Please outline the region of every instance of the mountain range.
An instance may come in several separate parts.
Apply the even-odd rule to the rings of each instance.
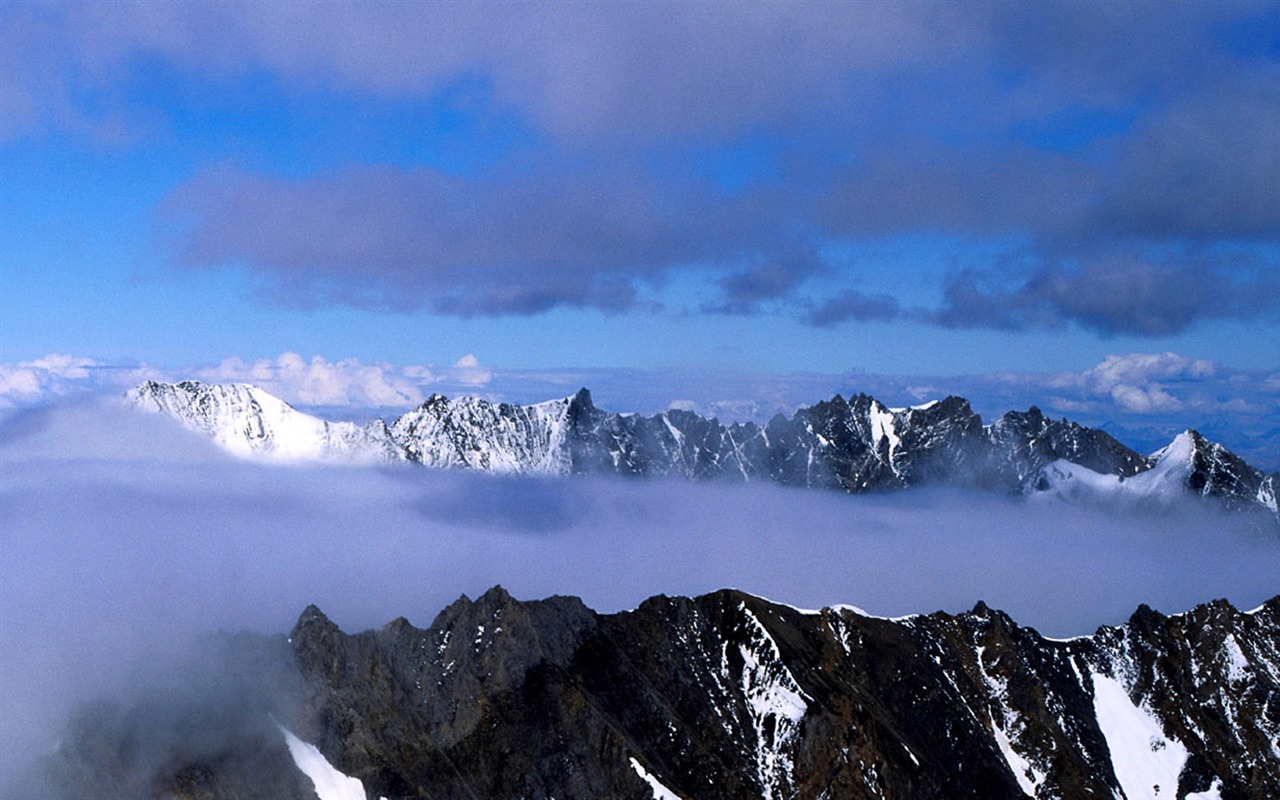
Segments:
[[[857,493],[935,484],[1027,495],[1047,495],[1077,501],[1161,504],[1185,495],[1197,495],[1280,526],[1276,475],[1268,475],[1192,429],[1178,435],[1166,446],[1146,456],[1132,450],[1104,431],[1047,417],[1036,407],[1007,413],[987,425],[964,398],[954,396],[913,407],[891,409],[870,396],[835,397],[765,423],[725,423],[680,409],[649,416],[608,412],[595,407],[586,388],[567,398],[524,406],[472,398],[449,399],[437,394],[390,422],[379,419],[363,424],[327,421],[301,412],[256,386],[188,382],[147,382],[125,394],[131,405],[173,417],[237,455],[275,460],[374,464],[396,462],[501,473],[546,475],[597,474],[770,482],[787,486],[836,489]]]
[[[365,800],[513,798],[716,798],[1150,798],[1188,800],[1280,797],[1280,596],[1247,613],[1219,600],[1170,617],[1141,606],[1126,624],[1068,640],[1051,640],[980,603],[967,613],[878,618],[847,605],[806,611],[729,589],[694,598],[655,596],[631,611],[600,615],[568,596],[523,603],[496,586],[478,599],[459,598],[424,629],[399,618],[378,629],[348,635],[314,606],[306,608],[288,637],[224,633],[179,690],[163,686],[126,704],[104,702],[82,709],[45,767],[56,796],[172,800]]]

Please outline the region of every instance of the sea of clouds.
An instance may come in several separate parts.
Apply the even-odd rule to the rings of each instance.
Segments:
[[[1220,596],[1248,609],[1280,591],[1280,541],[1194,506],[1156,511],[1111,511],[952,491],[912,491],[868,497],[766,486],[613,479],[499,477],[415,468],[285,467],[238,461],[165,419],[132,412],[110,401],[87,400],[20,411],[0,424],[0,698],[0,751],[28,756],[55,747],[62,723],[73,705],[180,660],[197,638],[216,630],[286,633],[306,604],[315,603],[347,631],[376,627],[401,614],[422,628],[461,593],[475,597],[497,583],[522,600],[571,593],[602,613],[628,609],[653,594],[694,594],[731,586],[805,608],[847,603],[884,615],[966,610],[980,599],[1047,635],[1068,636],[1123,622],[1141,602],[1171,614]]]

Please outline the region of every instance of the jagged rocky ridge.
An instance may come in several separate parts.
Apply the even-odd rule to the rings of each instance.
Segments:
[[[521,603],[497,587],[473,602],[463,596],[423,630],[400,618],[377,630],[346,635],[315,607],[306,608],[289,637],[228,636],[221,644],[224,667],[211,700],[160,713],[144,704],[84,713],[48,766],[66,797],[313,800],[368,798],[896,798],[1275,798],[1280,792],[1280,596],[1247,613],[1219,600],[1170,617],[1142,606],[1126,624],[1067,641],[1047,639],[981,603],[968,613],[878,619],[849,606],[803,611],[729,589],[696,598],[654,597],[628,613],[596,614],[572,597]]]
[[[567,398],[526,406],[436,395],[390,423],[329,422],[301,413],[258,387],[187,382],[172,384],[146,382],[126,395],[136,407],[164,413],[209,436],[233,453],[281,459],[326,460],[373,463],[403,461],[438,467],[543,475],[594,473],[772,482],[788,486],[817,487],[863,492],[923,485],[952,485],[1015,493],[1049,492],[1060,496],[1160,501],[1189,493],[1215,498],[1231,508],[1252,510],[1280,525],[1275,478],[1253,468],[1225,448],[1189,430],[1152,455],[1139,455],[1102,431],[1047,417],[1037,408],[1009,412],[987,426],[964,398],[952,397],[911,408],[890,409],[868,395],[831,399],[760,425],[750,422],[727,424],[679,409],[648,417],[607,412],[595,407],[587,389]]]

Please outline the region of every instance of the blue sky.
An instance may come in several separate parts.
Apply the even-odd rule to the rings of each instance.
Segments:
[[[1273,376],[1280,368],[1280,11],[1277,3],[550,4],[4,3],[0,16],[0,364],[11,375],[57,355],[102,366],[210,373],[233,358],[247,365],[293,353],[328,364],[424,366],[442,387],[489,386],[443,379],[467,355],[520,395],[515,377],[584,370],[608,384],[610,374],[759,376],[766,383],[797,373],[827,375],[816,394],[857,390],[850,375],[931,376],[943,392],[974,387],[960,376],[1084,374],[1114,356],[1166,353],[1215,370],[1184,369],[1177,388],[1212,376],[1214,407],[1171,393],[1187,426],[1222,417],[1232,399],[1248,405],[1255,428],[1280,409]],[[1017,400],[1040,401],[1045,376]],[[672,378],[669,400],[687,388]]]

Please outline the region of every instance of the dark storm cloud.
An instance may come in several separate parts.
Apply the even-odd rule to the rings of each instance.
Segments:
[[[834,172],[823,195],[813,205],[812,212],[833,236],[873,238],[915,232],[933,232],[969,237],[997,236],[1066,230],[1076,226],[1101,179],[1097,170],[1075,158],[1018,145],[978,145],[962,147],[916,138],[875,145],[858,163]]]
[[[947,327],[981,327],[1019,330],[1037,327],[1059,327],[1069,322],[1104,335],[1123,334],[1154,337],[1179,333],[1202,321],[1220,319],[1280,318],[1280,275],[1276,265],[1245,256],[1185,255],[1154,257],[1132,248],[1092,256],[1084,263],[1057,263],[1036,269],[1021,285],[1009,290],[988,288],[991,276],[967,272],[956,276],[947,287],[945,306],[930,315],[932,320]]]
[[[819,327],[828,327],[850,320],[861,322],[890,320],[898,316],[900,310],[896,299],[886,295],[869,295],[853,290],[848,290],[828,299],[810,312],[806,319],[809,324]]]
[[[423,307],[456,315],[536,313],[560,305],[620,310],[635,302],[635,284],[678,262],[731,252],[749,234],[690,190],[652,186],[652,179],[626,170],[548,171],[510,181],[456,179],[428,169],[403,170],[374,167],[348,170],[323,178],[296,180],[263,177],[229,169],[206,173],[183,187],[167,201],[171,221],[191,226],[181,245],[181,261],[192,266],[247,262],[267,277],[287,301],[300,304],[338,302],[403,310]]]
[[[788,298],[805,280],[822,272],[825,268],[820,258],[811,246],[803,243],[725,275],[719,282],[724,298],[722,302],[705,306],[703,310],[728,314],[755,314],[764,304]]]
[[[1159,116],[1140,120],[1119,150],[1114,177],[1083,227],[1106,235],[1157,239],[1186,237],[1194,240],[1237,239],[1277,239],[1280,229],[1280,149],[1280,70],[1275,65],[1207,83],[1174,103]]]
[[[492,77],[499,97],[558,135],[575,138],[603,135],[661,136],[755,125],[810,111],[815,103],[829,105],[845,95],[845,73],[948,56],[981,37],[985,12],[964,12],[950,4],[900,6],[874,3],[843,6],[824,3],[678,4],[626,3],[520,3],[502,8],[450,3],[424,7],[391,2],[306,5],[203,2],[130,4],[108,7],[77,3],[10,6],[0,18],[15,45],[1,86],[11,87],[9,107],[26,111],[12,127],[33,126],[76,100],[77,82],[103,90],[124,78],[139,57],[156,57],[193,72],[235,77],[261,69],[304,91],[329,86],[386,97],[427,97],[458,76],[480,71]],[[125,96],[98,94],[94,99],[125,103]]]

